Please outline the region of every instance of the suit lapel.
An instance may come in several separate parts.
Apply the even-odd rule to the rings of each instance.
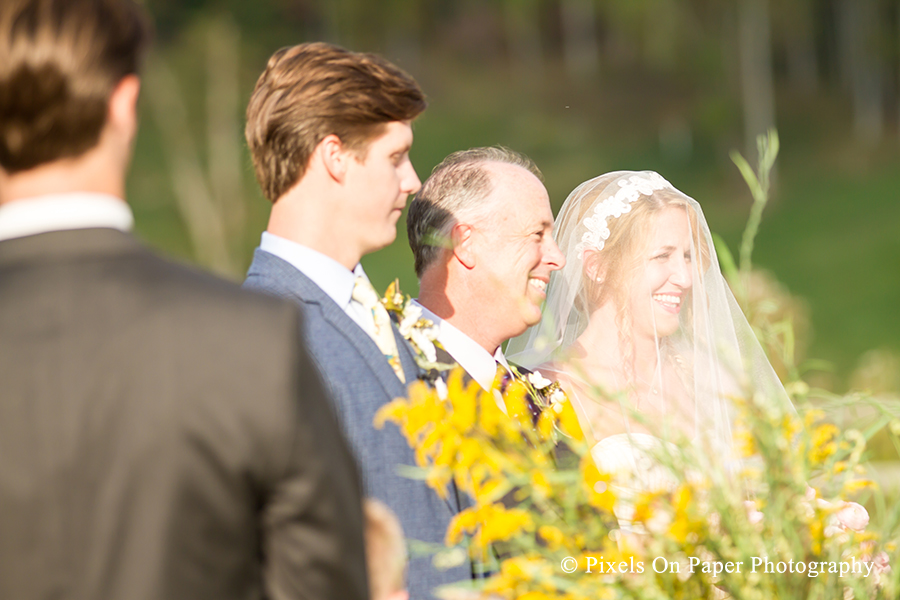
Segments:
[[[308,278],[300,273],[305,281],[304,287],[309,286],[304,292],[309,294],[309,298],[300,298],[307,304],[318,304],[324,319],[342,333],[357,349],[370,366],[390,399],[408,396],[406,387],[397,377],[384,355],[371,338],[329,297]],[[406,379],[410,383],[418,378],[419,370],[406,340],[401,336],[392,321],[392,326]],[[455,481],[451,481],[449,493],[444,500],[453,514],[457,513],[468,504],[462,498]]]
[[[249,275],[260,275],[273,282],[295,301],[308,307],[317,306],[322,318],[350,342],[368,364],[389,398],[405,395],[405,389],[382,352],[366,332],[354,321],[315,283],[292,265],[278,257],[261,250],[257,249]],[[410,359],[408,347],[405,351],[400,351],[402,365],[409,381]],[[405,345],[405,340],[398,340],[398,349]],[[398,335],[395,328],[395,337]]]
[[[323,318],[346,337],[350,343],[354,346],[370,367],[387,394],[391,398],[400,395],[405,395],[405,390],[382,352],[368,334],[314,284],[308,282],[315,287],[324,298],[320,298],[316,303],[319,307]],[[403,341],[399,340],[398,349]],[[405,365],[403,371],[408,372]]]
[[[411,383],[422,376],[422,372],[415,359],[414,352],[409,343],[399,332],[396,325],[392,322],[392,326],[402,366],[407,384]]]
[[[284,296],[304,305],[311,310],[313,306],[317,307],[323,319],[343,335],[357,350],[367,363],[390,399],[408,395],[405,386],[397,377],[386,358],[371,338],[329,297],[311,280],[290,264],[275,256],[257,249],[247,277],[263,277],[276,286]],[[399,333],[392,322],[402,365],[408,383],[419,377],[419,369],[408,343]],[[449,493],[444,500],[452,513],[456,514],[469,503],[467,497],[459,492],[455,483],[451,480]]]

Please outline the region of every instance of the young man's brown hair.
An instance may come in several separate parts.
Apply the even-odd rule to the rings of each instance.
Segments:
[[[48,162],[79,156],[96,145],[106,122],[109,97],[116,85],[126,76],[137,73],[149,38],[149,23],[140,7],[130,0],[1,0],[0,5],[0,165],[9,174],[25,171]]]
[[[382,134],[386,123],[411,121],[427,108],[424,95],[412,77],[377,55],[351,52],[331,44],[316,42],[281,49],[272,56],[257,83],[248,107],[245,134],[252,156],[257,178],[266,197],[274,202],[302,178],[313,150],[328,135],[335,134],[347,148],[359,151],[360,159],[364,158],[367,143]]]

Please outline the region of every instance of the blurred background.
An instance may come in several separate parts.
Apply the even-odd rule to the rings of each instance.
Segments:
[[[530,155],[542,169],[555,211],[581,181],[614,169],[654,169],[701,204],[709,222],[735,255],[753,201],[728,153],[737,149],[755,165],[755,135],[777,126],[781,143],[772,196],[757,238],[754,261],[759,270],[751,291],[763,311],[792,321],[797,332],[796,360],[806,366],[809,381],[837,392],[851,387],[883,393],[900,389],[900,244],[900,0],[294,0],[145,0],[158,29],[156,46],[145,71],[141,127],[128,189],[140,238],[169,254],[241,281],[268,217],[269,204],[258,191],[243,135],[243,115],[251,90],[268,57],[280,47],[313,40],[332,41],[353,50],[379,52],[412,74],[428,95],[430,106],[414,127],[413,163],[423,181],[445,154],[472,146],[502,144]],[[418,287],[401,219],[396,244],[362,261],[377,289],[398,277],[403,291],[415,295]]]

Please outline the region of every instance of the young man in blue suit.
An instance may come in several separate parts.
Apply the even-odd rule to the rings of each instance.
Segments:
[[[427,106],[421,90],[412,78],[379,56],[350,52],[330,44],[310,43],[283,49],[274,54],[257,83],[248,107],[246,133],[259,183],[273,205],[268,225],[250,268],[244,286],[293,300],[302,307],[306,325],[305,334],[314,358],[335,399],[338,416],[361,468],[365,492],[381,500],[399,515],[408,538],[441,544],[450,519],[460,510],[454,489],[444,501],[423,483],[398,475],[398,465],[415,465],[414,454],[394,425],[376,431],[372,421],[379,408],[407,391],[405,383],[416,379],[417,369],[411,351],[387,318],[359,262],[363,256],[391,244],[396,236],[396,225],[408,197],[419,189],[420,183],[408,156],[413,139],[411,123]],[[440,572],[427,557],[412,558],[409,569],[409,589],[412,600],[429,599],[435,586],[464,579],[472,575],[469,563]]]

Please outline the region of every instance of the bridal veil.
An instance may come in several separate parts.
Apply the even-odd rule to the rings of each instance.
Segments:
[[[599,176],[580,184],[564,202],[554,226],[554,236],[567,261],[564,268],[551,274],[542,320],[508,344],[507,357],[527,368],[565,369],[569,350],[585,331],[599,301],[633,296],[639,261],[634,262],[624,277],[603,279],[591,265],[611,258],[603,253],[616,253],[616,228],[634,220],[636,226],[629,230],[632,237],[646,236],[653,225],[651,200],[662,197],[665,204],[682,208],[690,231],[689,258],[685,260],[692,281],[682,296],[673,297],[647,292],[636,302],[654,306],[651,310],[618,311],[613,327],[617,328],[621,348],[629,348],[629,335],[638,327],[663,327],[652,316],[660,313],[659,300],[677,303],[677,327],[655,336],[657,365],[674,364],[683,395],[690,398],[693,423],[691,429],[721,451],[729,454],[736,399],[754,397],[780,407],[789,406],[787,395],[722,275],[708,226],[698,202],[679,191],[656,172],[617,171]],[[666,388],[672,386],[658,368],[650,385],[658,389],[663,403],[673,395]],[[628,350],[616,355],[616,360],[628,361]],[[634,370],[624,363],[618,369],[623,374]],[[602,352],[598,348],[582,347],[581,352]],[[649,314],[650,324],[638,321]],[[636,382],[624,381],[623,389]]]

